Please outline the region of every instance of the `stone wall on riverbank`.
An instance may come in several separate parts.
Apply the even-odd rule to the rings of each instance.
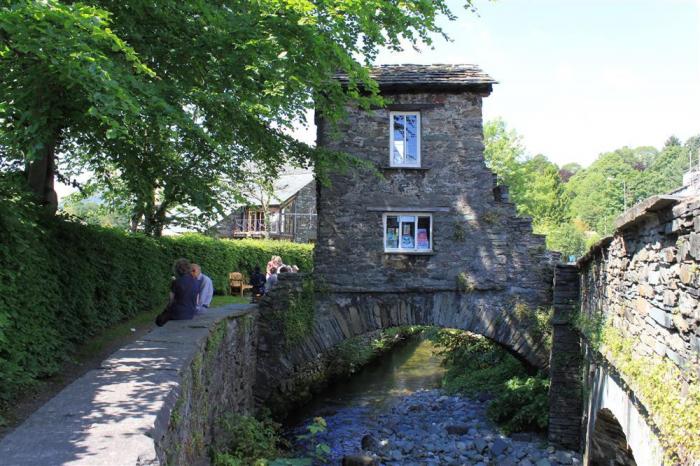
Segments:
[[[252,312],[235,318],[225,318],[211,326],[208,336],[201,341],[198,349],[192,356],[191,362],[181,370],[179,384],[170,394],[156,424],[156,434],[162,429],[162,435],[155,435],[156,446],[161,464],[196,464],[208,455],[208,448],[216,439],[221,417],[227,414],[254,414],[253,381],[255,376],[257,337],[257,313]]]
[[[700,197],[653,196],[631,208],[618,218],[614,234],[603,240],[579,261],[581,299],[579,324],[588,337],[583,339],[586,410],[583,414],[587,456],[590,460],[610,445],[619,445],[611,419],[619,423],[637,464],[657,465],[664,462],[664,452],[679,455],[679,463],[686,464],[689,457],[698,454],[697,443],[686,443],[681,432],[685,429],[695,430],[697,425],[696,413],[697,404],[681,408],[678,402],[697,389],[697,377],[700,373],[700,210]],[[599,438],[602,432],[612,432],[611,438]],[[602,354],[598,348],[602,330]],[[625,451],[619,450],[619,457],[625,456]],[[681,428],[668,428],[679,423]],[[626,366],[616,367],[622,360]]]

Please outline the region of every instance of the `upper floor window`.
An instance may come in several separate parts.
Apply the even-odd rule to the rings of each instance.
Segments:
[[[390,166],[395,167],[420,167],[420,112],[390,112],[391,122],[390,135]]]
[[[428,252],[432,251],[432,216],[429,214],[388,213],[384,215],[384,248],[385,252]]]

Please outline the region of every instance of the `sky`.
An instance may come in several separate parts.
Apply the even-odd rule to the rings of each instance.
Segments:
[[[491,95],[484,100],[484,119],[489,120],[499,117],[520,134],[530,155],[543,154],[559,165],[572,162],[587,166],[601,153],[625,146],[661,146],[671,134],[683,140],[700,133],[700,0],[474,0],[479,13],[475,14],[462,8],[463,1],[448,0],[458,19],[452,22],[444,20],[440,23],[453,41],[448,42],[440,37],[435,38],[432,49],[424,46],[419,53],[410,48],[401,53],[382,51],[376,64],[409,63],[476,63],[498,81]],[[311,126],[295,131],[298,138],[310,143],[315,141],[315,128]],[[59,195],[64,195],[73,190],[64,186],[58,186]]]
[[[675,135],[683,140],[700,133],[700,0],[475,0],[477,15],[466,11],[461,0],[449,2],[458,19],[452,22],[445,20],[440,23],[453,41],[448,42],[437,36],[431,49],[423,47],[421,53],[410,49],[402,53],[381,52],[377,64],[406,63],[475,63],[498,81],[490,97],[484,99],[484,119],[489,120],[499,117],[520,134],[530,155],[543,154],[559,165],[575,162],[585,166],[593,162],[599,154],[625,146],[635,147],[649,145],[660,148],[669,136]],[[298,131],[299,138],[313,142],[315,128]]]

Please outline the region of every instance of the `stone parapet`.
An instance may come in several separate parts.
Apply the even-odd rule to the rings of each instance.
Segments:
[[[637,354],[647,356],[656,355],[671,361],[682,370],[700,374],[700,246],[700,197],[680,199],[666,196],[655,196],[624,214],[618,221],[619,227],[612,236],[579,262],[581,273],[581,311],[588,316],[602,315],[625,336],[635,340],[634,350]]]
[[[228,411],[247,412],[253,408],[252,385],[255,357],[255,306],[236,305],[211,310],[191,321],[171,321],[163,327],[155,329],[139,340],[120,349],[101,364],[100,368],[90,371],[67,387],[33,414],[20,426],[0,441],[0,463],[4,466],[39,466],[63,464],[95,466],[178,464],[196,464],[206,459],[207,448],[213,435],[217,417]]]

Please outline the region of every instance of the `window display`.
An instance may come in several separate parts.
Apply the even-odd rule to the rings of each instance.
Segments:
[[[385,251],[390,252],[419,251],[423,252],[432,250],[432,216],[428,214],[401,215],[388,213],[384,217],[385,231],[384,235],[385,239]]]

